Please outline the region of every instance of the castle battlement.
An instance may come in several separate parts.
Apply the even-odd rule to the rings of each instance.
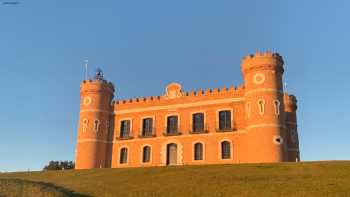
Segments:
[[[147,104],[155,105],[159,104],[160,105],[175,102],[181,102],[181,100],[188,100],[190,99],[194,101],[197,100],[203,100],[217,98],[217,99],[222,98],[229,97],[227,96],[234,97],[244,97],[244,85],[234,86],[233,85],[229,87],[217,88],[210,89],[212,88],[201,89],[189,91],[181,91],[177,92],[175,97],[171,98],[167,94],[159,96],[155,96],[141,97],[127,99],[119,100],[115,100],[111,103],[114,105],[117,105],[118,107],[127,105],[128,106],[132,105]],[[168,85],[167,89],[170,87]]]
[[[181,165],[216,164],[253,163],[269,162],[300,161],[296,116],[297,101],[295,96],[286,94],[283,89],[283,59],[278,53],[266,52],[258,52],[242,59],[241,70],[244,81],[242,85],[217,88],[203,88],[183,92],[181,84],[173,82],[167,85],[162,95],[124,99],[118,99],[118,95],[114,94],[114,85],[103,78],[103,74],[101,70],[97,72],[94,80],[85,80],[81,83],[80,92],[81,99],[76,158],[76,169],[83,169],[109,167],[135,167]]]

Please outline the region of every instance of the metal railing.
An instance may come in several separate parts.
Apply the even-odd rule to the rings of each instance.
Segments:
[[[119,136],[115,138],[118,140],[124,140],[133,139],[134,138],[131,131],[129,131],[129,132],[123,135],[119,135]]]
[[[209,132],[209,128],[207,124],[203,124],[202,128],[201,126],[194,127],[194,125],[192,124],[190,125],[190,129],[189,133],[192,134],[200,134],[207,133]]]
[[[156,129],[154,128],[150,129],[152,130],[146,129],[142,129],[144,128],[140,129],[139,136],[137,137],[141,138],[145,138],[156,137]]]
[[[163,135],[166,136],[173,136],[180,135],[183,133],[178,129],[180,128],[165,127],[164,130]]]

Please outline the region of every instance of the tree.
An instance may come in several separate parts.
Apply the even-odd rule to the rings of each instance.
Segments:
[[[43,170],[61,170],[74,169],[75,165],[73,161],[50,161],[49,164],[44,166]]]

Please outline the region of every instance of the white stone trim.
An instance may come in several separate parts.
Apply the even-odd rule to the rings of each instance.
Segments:
[[[81,139],[77,140],[77,143],[94,142],[107,143],[114,143],[111,141],[102,140],[91,138],[84,138],[86,139]]]
[[[263,82],[264,84],[265,79],[265,75],[262,73],[256,73],[253,78],[254,83],[258,85],[262,84]],[[259,76],[261,79],[258,79]]]
[[[248,91],[245,92],[245,96],[252,94],[263,92],[274,92],[278,93],[283,94],[283,91],[279,90],[275,88],[258,88],[260,89],[256,89]]]
[[[121,114],[134,113],[139,112],[150,111],[165,110],[183,108],[197,107],[200,106],[209,105],[225,103],[238,102],[244,101],[246,99],[243,97],[239,97],[241,98],[233,98],[219,99],[204,101],[188,103],[181,104],[177,104],[160,106],[147,107],[134,109],[130,109],[118,110],[114,111],[114,114],[120,115]]]
[[[247,102],[246,105],[246,109],[247,117],[250,118],[251,114],[251,102]]]
[[[280,127],[285,129],[286,127],[284,125],[271,123],[272,124],[257,124],[251,125],[246,127],[247,130],[255,128],[268,127]]]
[[[106,110],[94,109],[84,109],[79,111],[81,112],[79,113],[93,112],[110,113],[113,113],[111,112]]]

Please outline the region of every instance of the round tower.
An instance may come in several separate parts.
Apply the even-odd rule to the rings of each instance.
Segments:
[[[113,98],[114,90],[113,84],[103,79],[103,75],[101,70],[97,70],[94,80],[85,80],[81,83],[80,92],[81,99],[79,124],[78,129],[75,168],[80,169],[101,168],[106,167],[107,153],[108,136],[110,121],[110,119],[112,112],[111,102]]]
[[[288,161],[292,162],[296,162],[300,161],[299,142],[298,134],[297,129],[297,120],[296,116],[297,104],[297,100],[295,96],[293,95],[289,95],[285,93],[284,96],[284,105],[286,116],[285,114],[286,121],[285,121],[287,129],[287,143]]]
[[[283,65],[284,63],[282,58],[279,54],[270,52],[260,53],[258,52],[253,55],[246,56],[242,61],[241,68],[245,84],[245,101],[246,109],[245,113],[246,119],[247,143],[248,153],[248,162],[279,162],[287,160],[287,155],[285,141],[285,127],[282,77],[284,70]]]

